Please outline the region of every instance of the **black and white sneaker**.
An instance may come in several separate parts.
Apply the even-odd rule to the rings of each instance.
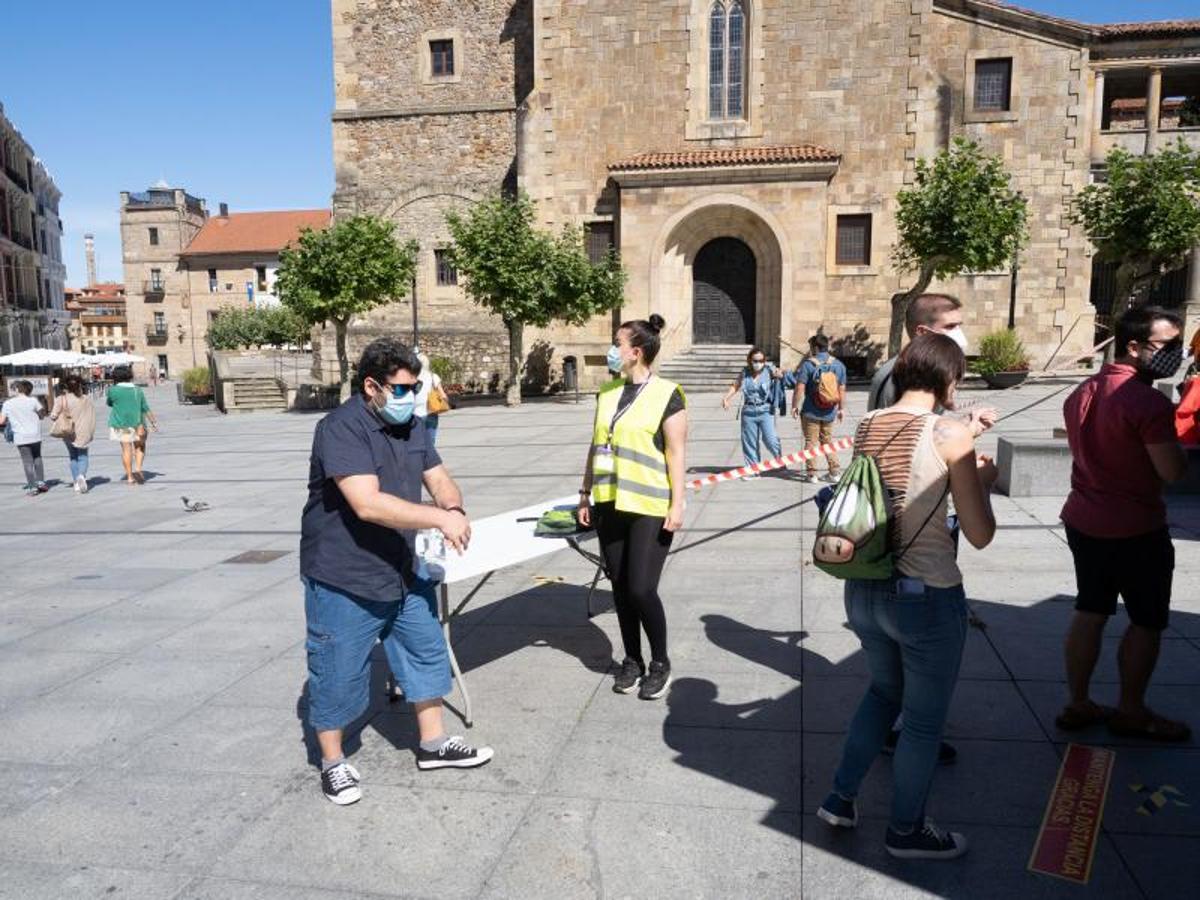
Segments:
[[[612,688],[614,692],[622,694],[632,693],[639,685],[644,675],[643,665],[627,656],[623,661],[619,670],[615,675]]]
[[[845,799],[835,792],[831,792],[830,794],[817,810],[817,817],[832,826],[843,828],[855,828],[858,821],[858,815],[855,801]]]
[[[338,805],[347,805],[360,801],[362,794],[359,786],[360,776],[358,771],[347,762],[343,762],[321,773],[321,783],[323,792],[330,801]]]
[[[885,838],[885,849],[892,857],[914,859],[954,859],[966,853],[968,848],[966,839],[962,834],[953,832],[944,832],[935,825],[931,819],[926,818],[921,828],[915,829],[907,835],[900,834],[888,827]]]
[[[643,700],[651,700],[661,698],[667,691],[671,682],[670,664],[657,661],[652,661],[649,666],[649,671],[641,680],[639,692],[639,698]]]
[[[417,746],[417,765],[420,770],[429,770],[447,768],[474,768],[485,764],[493,758],[494,752],[491,747],[472,748],[459,736],[452,736],[436,751],[427,751]]]

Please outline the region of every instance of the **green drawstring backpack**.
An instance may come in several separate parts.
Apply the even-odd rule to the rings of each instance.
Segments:
[[[899,555],[893,553],[890,543],[889,525],[891,516],[891,500],[880,474],[876,458],[888,445],[914,424],[922,422],[925,416],[915,416],[913,420],[898,430],[875,455],[860,453],[855,456],[837,484],[835,491],[818,524],[813,551],[814,562],[819,569],[837,578],[879,580],[890,578],[894,572],[896,563],[932,518],[933,512]],[[872,423],[868,422],[866,428],[868,434]]]

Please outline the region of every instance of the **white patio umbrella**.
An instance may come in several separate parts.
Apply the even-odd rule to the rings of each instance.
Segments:
[[[120,365],[128,365],[145,361],[144,357],[133,354],[121,352],[122,353],[108,353],[94,354],[86,357],[87,364],[94,365],[100,365],[106,367],[112,367]]]
[[[0,365],[27,366],[41,366],[82,367],[90,364],[90,359],[86,355],[70,351],[42,348],[31,348],[26,350],[0,357]]]

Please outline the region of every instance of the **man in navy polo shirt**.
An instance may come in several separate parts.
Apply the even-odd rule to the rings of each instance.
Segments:
[[[366,346],[355,373],[357,393],[317,424],[311,456],[308,499],[302,515],[301,574],[306,593],[309,723],[316,732],[322,755],[322,790],[329,800],[342,806],[360,800],[359,773],[343,756],[343,730],[369,708],[370,655],[376,640],[382,643],[394,678],[415,709],[420,740],[416,763],[421,770],[480,766],[493,758],[491,747],[470,748],[460,737],[445,735],[441,698],[452,690],[448,652],[438,618],[434,583],[421,576],[414,548],[415,530],[437,528],[458,553],[467,547],[471,531],[460,492],[429,439],[422,420],[413,416],[416,395],[423,389],[420,360],[405,344],[383,337]],[[429,491],[436,505],[422,505],[422,485]]]

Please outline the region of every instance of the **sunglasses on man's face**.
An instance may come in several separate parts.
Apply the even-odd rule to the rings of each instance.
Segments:
[[[403,398],[410,393],[419,394],[422,387],[422,382],[418,380],[411,384],[388,384],[380,386],[387,390],[389,388],[393,396],[398,399]]]

